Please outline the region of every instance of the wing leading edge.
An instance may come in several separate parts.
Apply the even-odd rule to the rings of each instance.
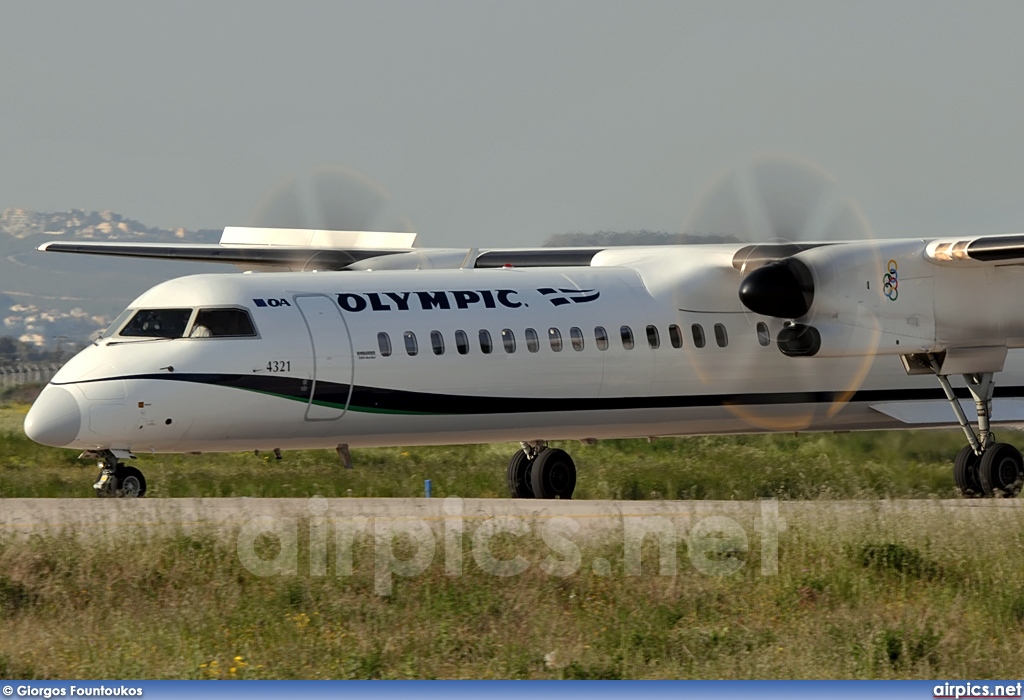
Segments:
[[[399,254],[407,251],[390,249],[325,249],[278,246],[203,244],[175,244],[100,242],[76,242],[52,241],[39,246],[40,251],[185,261],[229,263],[242,266],[285,268],[292,270],[341,270],[356,262],[376,257]]]
[[[941,264],[988,264],[1017,265],[1024,264],[1024,234],[1016,234],[996,235],[957,239],[941,239],[930,242],[926,248],[926,256],[933,262]]]
[[[340,270],[362,260],[407,252],[413,249],[416,234],[400,232],[329,231],[323,230],[233,227],[225,227],[219,244],[176,244],[121,242],[52,241],[39,246],[40,251],[171,260],[228,263],[248,268],[285,268],[291,270]]]

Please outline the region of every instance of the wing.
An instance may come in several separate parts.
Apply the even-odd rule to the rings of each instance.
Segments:
[[[412,250],[416,234],[395,232],[371,232],[225,227],[219,244],[181,244],[114,242],[54,241],[38,246],[40,251],[173,260],[230,263],[246,268],[282,268],[292,270],[340,270],[362,260],[404,253]]]
[[[376,257],[399,254],[406,251],[385,249],[320,249],[289,246],[258,246],[254,245],[236,246],[217,244],[178,244],[52,241],[39,246],[40,251],[172,260],[230,263],[245,267],[261,267],[284,268],[291,270],[341,270],[356,262]]]
[[[495,268],[511,265],[516,267],[589,266],[594,256],[605,248],[487,249],[413,249],[416,233],[366,232],[226,227],[219,244],[182,244],[118,242],[54,241],[38,246],[40,251],[185,261],[229,263],[246,269],[341,270],[353,268],[408,269],[423,267],[456,267]]]

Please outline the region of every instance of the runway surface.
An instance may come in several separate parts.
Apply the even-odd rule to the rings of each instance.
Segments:
[[[328,523],[363,517],[373,522],[423,520],[436,530],[455,519],[462,519],[469,528],[490,518],[507,518],[541,522],[564,517],[578,524],[580,535],[619,531],[628,522],[659,516],[667,519],[677,527],[687,527],[705,518],[724,515],[747,527],[770,517],[793,523],[812,521],[819,526],[834,522],[869,519],[908,521],[940,515],[954,519],[978,519],[983,521],[998,517],[1024,518],[1024,499],[821,501],[573,501],[489,499],[436,499],[316,498],[204,498],[168,499],[0,499],[0,532],[26,533],[69,529],[103,531],[114,528],[235,530],[261,515],[288,521],[323,517]]]

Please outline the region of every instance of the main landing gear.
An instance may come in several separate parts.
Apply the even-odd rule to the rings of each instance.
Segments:
[[[570,499],[576,484],[576,467],[570,456],[563,450],[550,448],[543,442],[524,442],[521,449],[512,456],[508,468],[507,477],[510,494],[512,498]]]
[[[936,360],[931,357],[930,364],[968,440],[968,444],[957,455],[954,462],[954,478],[957,488],[964,497],[1016,497],[1024,484],[1024,459],[1018,449],[1007,443],[996,442],[990,427],[994,386],[994,373],[990,372],[964,375],[968,389],[975,401],[978,418],[976,433],[964,414],[946,375],[940,374]]]
[[[107,450],[94,453],[88,453],[82,456],[93,456],[99,459],[98,465],[101,471],[98,480],[93,486],[97,497],[104,498],[142,498],[146,491],[146,479],[140,470],[134,467],[125,465],[114,452]]]

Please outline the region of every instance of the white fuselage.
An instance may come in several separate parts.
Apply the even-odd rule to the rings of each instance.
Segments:
[[[164,452],[198,452],[254,449],[443,444],[802,430],[884,429],[906,426],[878,408],[903,401],[940,402],[943,396],[933,376],[907,376],[896,355],[800,358],[784,356],[773,342],[783,321],[749,313],[737,300],[738,273],[729,265],[736,245],[606,250],[588,267],[225,274],[185,277],[158,285],[135,300],[129,309],[191,309],[190,329],[200,309],[237,308],[249,313],[257,333],[251,337],[122,337],[115,329],[65,364],[29,414],[25,430],[41,441],[74,448]],[[1024,352],[1010,349],[998,388],[1011,397],[1024,385]],[[921,426],[952,422],[952,410],[933,420],[916,420]]]

